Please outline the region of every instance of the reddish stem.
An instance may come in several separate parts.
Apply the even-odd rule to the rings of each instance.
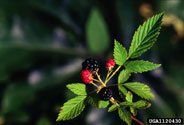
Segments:
[[[131,119],[135,120],[137,122],[141,125],[143,125],[145,124],[139,121],[139,120],[132,116],[131,115]]]

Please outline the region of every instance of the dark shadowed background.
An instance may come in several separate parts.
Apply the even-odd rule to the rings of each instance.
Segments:
[[[64,102],[74,96],[65,86],[70,83],[82,82],[80,78],[81,62],[86,58],[90,56],[97,58],[101,64],[102,70],[105,69],[105,63],[107,59],[112,58],[113,46],[113,40],[116,39],[128,49],[130,45],[134,32],[140,24],[152,15],[165,11],[162,27],[158,40],[152,49],[139,58],[162,64],[162,67],[150,72],[132,75],[131,80],[147,83],[152,89],[156,97],[156,100],[151,101],[152,105],[149,109],[139,111],[137,116],[141,121],[145,122],[148,117],[173,117],[184,117],[184,24],[184,0],[152,0],[148,1],[138,0],[54,0],[0,0],[0,103],[0,125],[72,125],[76,124],[85,125],[120,125],[125,124],[118,117],[117,112],[107,113],[107,109],[97,109],[87,106],[80,116],[70,121],[59,122],[55,122],[60,108]]]

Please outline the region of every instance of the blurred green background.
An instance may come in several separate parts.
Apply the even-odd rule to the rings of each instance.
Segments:
[[[81,62],[87,57],[92,56],[98,59],[101,63],[103,70],[106,59],[112,58],[113,46],[113,40],[115,39],[121,42],[127,49],[130,45],[134,32],[140,24],[148,18],[153,15],[160,12],[165,11],[162,28],[158,40],[152,49],[139,58],[162,64],[162,67],[153,71],[146,73],[133,75],[131,80],[147,83],[152,89],[156,97],[155,101],[151,101],[152,105],[149,109],[143,111],[139,111],[137,116],[141,121],[145,122],[148,117],[184,117],[184,31],[184,0],[178,0],[113,0],[109,1],[105,0],[0,0],[0,101],[0,125],[71,125],[75,124],[94,125],[119,125],[125,124],[119,118],[116,112],[112,113],[107,113],[107,109],[97,109],[87,106],[80,116],[70,121],[59,122],[55,122],[60,108],[64,102],[74,96],[65,86],[70,83],[83,82],[80,80]]]

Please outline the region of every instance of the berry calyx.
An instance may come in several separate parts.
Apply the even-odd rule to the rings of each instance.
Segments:
[[[87,58],[82,64],[82,70],[89,70],[92,74],[96,74],[94,73],[98,72],[99,68],[99,65],[97,60],[93,58]]]
[[[92,82],[93,80],[93,76],[90,72],[89,70],[83,70],[81,73],[81,78],[83,82],[87,84]]]
[[[113,59],[109,59],[106,64],[106,65],[110,72],[114,67],[115,65],[115,61]]]
[[[112,91],[109,87],[103,87],[100,91],[99,93],[100,99],[106,101],[110,100],[112,96],[113,96]]]

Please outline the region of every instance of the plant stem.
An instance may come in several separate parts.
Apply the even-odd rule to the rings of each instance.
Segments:
[[[135,121],[141,125],[143,125],[145,124],[139,121],[139,120],[132,116],[131,115],[131,119]]]
[[[112,97],[110,100],[112,103],[119,107],[120,107],[120,104]],[[144,123],[143,123],[137,119],[135,117],[131,116],[131,119],[135,121],[141,125],[144,125]]]
[[[94,84],[96,83],[91,82],[91,84],[98,88],[98,85]]]
[[[105,80],[105,84],[108,83],[106,82],[109,76],[109,75],[113,72],[108,70],[108,72]]]
[[[96,79],[93,78],[93,80],[100,83],[100,81]]]
[[[102,80],[101,79],[99,74],[98,73],[97,71],[96,74],[98,78],[98,79],[103,86],[105,87],[106,86]]]
[[[113,73],[107,80],[105,83],[105,84],[115,75],[117,71],[120,71],[118,70],[122,67],[120,65]]]

